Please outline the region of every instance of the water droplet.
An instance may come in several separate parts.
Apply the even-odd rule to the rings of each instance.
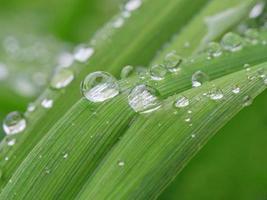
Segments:
[[[259,17],[262,13],[264,9],[265,5],[265,3],[263,2],[259,2],[261,3],[257,3],[252,9],[249,14],[250,19],[251,18],[255,18]]]
[[[141,6],[142,2],[142,0],[129,0],[125,5],[125,10],[131,12],[137,9]]]
[[[243,99],[243,106],[245,107],[250,106],[253,102],[253,98],[247,95],[247,97],[246,95]]]
[[[141,112],[146,113],[154,111],[161,107],[161,106],[160,102],[155,94],[156,94],[156,91],[152,88],[149,87],[145,85],[139,85],[134,88],[133,88],[128,97],[128,101],[130,106],[132,107],[135,112]]]
[[[16,141],[16,139],[14,137],[13,139],[9,139],[7,140],[7,144],[8,146],[12,146],[15,145]]]
[[[121,160],[117,162],[117,165],[120,167],[124,167],[125,166],[125,162]]]
[[[163,80],[167,72],[165,67],[163,65],[155,64],[156,65],[152,65],[150,68],[150,72],[151,78],[153,80],[160,81],[158,80]]]
[[[192,87],[199,87],[203,85],[201,84],[203,84],[208,81],[209,81],[209,79],[208,75],[201,71],[196,71],[192,76]]]
[[[6,161],[10,160],[8,159],[10,158],[6,156],[4,159]]]
[[[222,55],[222,48],[220,44],[215,42],[212,42],[208,44],[208,46],[207,51],[210,56],[215,57],[220,57],[218,56]]]
[[[53,100],[51,99],[44,98],[46,99],[43,99],[41,103],[42,107],[43,107],[47,109],[49,109],[53,107]]]
[[[189,117],[185,119],[185,122],[191,122],[191,117],[190,119]]]
[[[7,79],[7,78],[9,74],[8,70],[6,66],[7,65],[5,65],[1,63],[0,64],[0,81]]]
[[[59,67],[61,67],[65,68],[69,67],[73,64],[74,60],[73,54],[67,52],[63,52],[65,53],[60,54],[58,58],[58,63]]]
[[[195,138],[196,136],[197,135],[193,134],[192,133],[191,138]]]
[[[28,112],[34,112],[36,108],[35,104],[33,103],[29,103],[27,109]]]
[[[259,35],[258,31],[254,29],[249,29],[247,30],[246,30],[244,34],[246,38],[248,38],[251,43],[253,44],[257,44],[259,41],[260,36]]]
[[[124,22],[124,19],[122,17],[118,17],[113,23],[113,27],[115,28],[119,28],[123,26]]]
[[[190,103],[188,98],[187,98],[183,96],[183,97],[178,98],[176,102],[175,103],[175,107],[180,108],[187,107],[189,104]]]
[[[78,47],[75,51],[74,55],[74,59],[80,62],[86,62],[94,53],[94,49],[89,47],[85,48],[87,47],[82,46],[78,46]]]
[[[50,174],[51,171],[50,170],[48,167],[45,167],[45,172],[46,174]]]
[[[265,85],[267,85],[267,77],[265,77],[264,80],[263,80]]]
[[[173,52],[168,53],[164,59],[164,64],[167,69],[171,72],[178,72],[180,70],[179,66],[180,66],[182,62],[182,58],[178,55],[177,55],[175,51],[171,51]]]
[[[64,159],[67,159],[68,157],[68,153],[64,153],[63,156]]]
[[[232,88],[232,92],[235,94],[241,93],[240,92],[240,87],[239,86],[235,86]]]
[[[52,88],[57,89],[65,88],[67,86],[72,82],[74,78],[74,74],[71,70],[65,69],[61,69],[52,79],[50,85]]]
[[[123,79],[123,78],[127,78],[133,75],[134,73],[134,67],[130,65],[128,65],[124,67],[123,68],[121,71],[120,77]]]
[[[242,38],[238,35],[234,33],[230,32],[226,34],[225,34],[222,39],[221,43],[224,49],[228,50],[229,51],[234,52],[242,49]]]
[[[3,128],[4,130],[7,135],[12,135],[17,134],[25,130],[26,126],[26,121],[23,115],[20,113],[16,111],[14,112],[12,112],[7,115],[3,122]]]
[[[85,98],[86,97],[89,101],[96,102],[102,102],[106,100],[110,99],[118,95],[119,93],[119,87],[116,79],[111,75],[109,73],[98,71],[99,72],[94,72],[88,75],[84,80],[81,85],[81,91]]]
[[[215,90],[211,91],[209,95],[210,99],[215,100],[219,100],[223,98],[224,96],[223,92],[221,91],[223,90],[217,89],[213,89]]]

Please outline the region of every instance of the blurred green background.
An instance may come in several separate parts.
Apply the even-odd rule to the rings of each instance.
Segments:
[[[70,50],[77,44],[87,42],[94,33],[100,27],[118,11],[123,0],[49,0],[45,1],[27,0],[2,0],[0,8],[0,74],[1,72],[1,64],[6,66],[8,70],[8,77],[0,78],[0,122],[8,112],[15,110],[24,111],[28,103],[34,99],[41,91],[57,63],[57,59],[62,50]],[[267,92],[258,97],[252,106],[243,110],[214,137],[189,164],[184,170],[162,194],[159,199],[182,200],[215,200],[240,200],[267,200],[267,194],[267,97]],[[29,52],[33,53],[38,49],[46,49],[32,58],[25,56]],[[18,85],[22,86],[23,90],[17,90]],[[40,74],[47,74],[42,78]],[[32,74],[36,75],[32,79]],[[35,88],[31,88],[34,83]]]

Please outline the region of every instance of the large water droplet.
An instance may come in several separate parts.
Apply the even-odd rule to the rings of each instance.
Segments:
[[[199,87],[204,83],[208,81],[209,81],[209,76],[203,72],[201,71],[196,71],[192,76],[191,81],[192,79],[192,87]]]
[[[128,97],[128,101],[130,106],[132,107],[135,112],[139,112],[146,113],[154,111],[161,107],[160,101],[158,99],[156,95],[156,91],[152,88],[149,87],[145,85],[138,85],[131,91]]]
[[[150,68],[150,73],[152,81],[153,80],[158,80],[156,81],[163,80],[167,72],[165,67],[163,65],[155,64],[156,65],[152,65]]]
[[[80,62],[86,62],[94,53],[94,49],[89,47],[79,46],[75,51],[74,55],[74,59]]]
[[[208,44],[207,53],[208,51],[209,56],[216,57],[220,56],[222,53],[222,49],[221,45],[215,42],[212,42]]]
[[[123,79],[123,78],[127,78],[133,75],[135,71],[134,72],[134,67],[130,65],[128,65],[124,67],[123,68],[121,71],[120,77]]]
[[[175,107],[180,108],[187,107],[189,104],[189,99],[183,96],[183,97],[178,98],[176,102],[175,103]]]
[[[224,49],[228,50],[229,51],[234,52],[239,50],[242,49],[242,38],[238,35],[234,33],[230,32],[226,34],[225,34],[222,39],[221,43]]]
[[[49,109],[53,107],[53,100],[51,99],[44,98],[46,99],[43,99],[41,103],[42,107],[43,107],[47,109]]]
[[[3,122],[3,128],[4,130],[7,135],[12,135],[17,134],[25,130],[26,126],[26,121],[23,115],[20,113],[16,111],[14,112],[12,112],[7,115]]]
[[[74,78],[74,74],[71,70],[65,69],[61,69],[52,79],[50,85],[51,87],[55,89],[59,89],[63,88],[67,86],[72,82]]]
[[[102,102],[106,100],[110,99],[118,95],[119,93],[119,87],[116,79],[111,75],[109,73],[98,71],[99,72],[94,72],[88,75],[84,80],[81,85],[81,91],[85,98],[86,97],[89,101],[96,102]]]
[[[179,69],[181,62],[182,64],[182,58],[178,55],[177,55],[175,51],[171,51],[173,52],[168,53],[164,59],[164,64],[169,71],[172,72],[176,72],[180,70],[180,67]]]

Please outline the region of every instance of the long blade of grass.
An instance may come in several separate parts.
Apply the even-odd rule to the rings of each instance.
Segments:
[[[241,71],[221,78],[211,82],[198,89],[192,89],[180,94],[167,99],[163,108],[157,112],[153,113],[148,116],[144,116],[140,115],[109,154],[108,154],[99,167],[88,181],[77,199],[155,199],[160,193],[183,168],[207,141],[224,125],[235,115],[246,106],[250,105],[256,96],[266,89],[266,85],[262,77],[266,76],[267,64],[265,63],[255,67],[251,72],[254,78],[249,78],[246,70]],[[190,105],[185,108],[174,108],[173,103],[182,95],[190,100]],[[240,92],[233,92],[233,88],[240,87]],[[123,162],[123,166],[118,164],[118,161]]]

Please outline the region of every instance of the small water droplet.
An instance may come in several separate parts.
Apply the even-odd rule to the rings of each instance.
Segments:
[[[14,137],[13,139],[9,139],[7,140],[7,144],[8,146],[12,146],[15,145],[16,141],[16,139]]]
[[[221,43],[224,49],[232,52],[238,51],[242,49],[242,38],[238,35],[234,33],[230,32],[226,34],[225,34],[222,39]]]
[[[73,54],[67,52],[63,52],[65,53],[60,54],[58,58],[58,63],[59,67],[61,67],[65,68],[69,67],[73,64],[74,60]]]
[[[73,80],[74,78],[74,74],[71,70],[65,69],[61,69],[52,79],[50,84],[51,88],[55,89],[59,89],[64,88],[70,84]]]
[[[190,119],[189,117],[185,119],[185,122],[191,122],[191,117]]]
[[[211,91],[209,95],[210,99],[215,100],[219,100],[223,98],[224,96],[223,92],[221,91],[223,90],[217,89],[213,89],[215,90]]]
[[[220,44],[215,42],[212,42],[208,44],[208,46],[207,51],[210,56],[215,57],[220,57],[218,56],[222,55],[222,48]]]
[[[240,87],[239,86],[235,86],[232,88],[232,92],[235,94],[241,93],[240,92]]]
[[[46,99],[43,99],[41,103],[42,107],[43,107],[47,109],[49,109],[53,107],[53,100],[51,99],[44,98]]]
[[[119,93],[119,87],[116,79],[111,75],[109,73],[98,71],[99,72],[94,72],[88,75],[84,80],[81,85],[81,91],[85,98],[86,97],[89,101],[96,102],[102,102],[106,100],[110,99],[118,95]]]
[[[51,171],[50,170],[48,167],[45,167],[45,172],[46,174],[50,174]]]
[[[4,159],[6,161],[10,160],[8,159],[10,158],[6,156]]]
[[[152,80],[157,80],[155,81],[163,80],[167,72],[165,67],[163,65],[155,64],[156,65],[152,65],[150,68],[150,75]]]
[[[67,159],[68,157],[68,153],[64,153],[63,156],[64,159]]]
[[[243,106],[245,107],[250,106],[253,102],[253,98],[247,95],[247,97],[246,95],[243,99]]]
[[[142,0],[129,0],[125,5],[125,9],[126,11],[131,12],[137,9],[141,6],[142,2]]]
[[[262,13],[264,9],[265,5],[265,4],[264,2],[260,2],[256,4],[252,9],[249,14],[250,19],[251,18],[255,18],[259,17]]]
[[[119,28],[123,26],[124,22],[124,19],[122,17],[118,17],[113,23],[113,27],[115,28]]]
[[[6,66],[7,65],[5,65],[2,63],[0,63],[0,81],[7,79],[7,78],[9,74],[8,70]]]
[[[171,51],[173,52],[168,53],[164,59],[164,64],[167,69],[171,72],[178,72],[180,70],[180,66],[183,60],[181,59],[183,58],[178,55],[177,55],[175,51]]]
[[[187,107],[189,104],[189,99],[183,96],[183,97],[178,98],[175,103],[175,107],[180,108]]]
[[[193,134],[192,133],[191,138],[195,138],[196,136],[197,135]]]
[[[134,88],[133,88],[128,97],[128,101],[130,106],[132,107],[135,112],[139,112],[146,113],[154,111],[160,108],[161,106],[160,102],[157,97],[156,95],[156,91],[152,88],[145,85],[139,85]]]
[[[82,44],[80,47],[79,45],[75,51],[74,55],[74,59],[80,62],[86,62],[94,53],[94,49],[89,47],[84,47]]]
[[[120,167],[124,167],[125,166],[125,162],[121,160],[120,159],[117,163],[118,166]]]
[[[34,112],[36,108],[35,104],[33,103],[29,103],[27,109],[28,112]]]
[[[263,80],[265,85],[267,86],[267,77],[265,77],[264,80]]]
[[[129,65],[128,65],[124,67],[123,68],[121,71],[120,77],[123,79],[123,78],[127,78],[131,76],[135,73],[134,68],[133,66]]]
[[[12,135],[17,134],[25,130],[26,126],[26,121],[23,115],[20,113],[16,111],[14,112],[12,112],[7,115],[3,122],[3,128],[4,130],[7,135]]]
[[[201,71],[196,71],[192,76],[192,87],[199,87],[206,82],[209,81],[209,76],[203,72]]]

